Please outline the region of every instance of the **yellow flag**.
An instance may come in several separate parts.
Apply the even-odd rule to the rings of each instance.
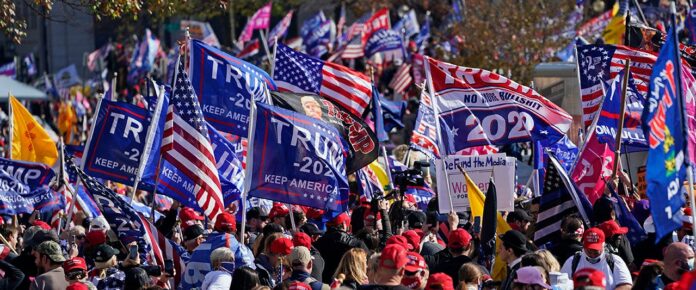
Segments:
[[[382,166],[376,159],[375,161],[374,161],[368,165],[368,167],[377,178],[377,179],[382,187],[382,188],[385,186],[390,184],[388,176],[385,170]]]
[[[12,159],[26,161],[43,163],[49,166],[53,166],[58,157],[58,154],[55,142],[49,136],[43,128],[28,111],[14,96],[10,96],[10,104],[12,115]]]
[[[618,13],[619,7],[618,0],[614,6],[612,11],[613,16],[612,18],[605,28],[602,34],[603,39],[605,44],[619,45],[623,44],[624,39],[624,35],[626,28],[626,13]]]
[[[65,144],[72,144],[72,138],[76,130],[77,116],[75,110],[70,102],[63,102],[60,104],[57,125],[61,135],[64,139]]]
[[[468,174],[465,173],[468,197],[471,210],[471,218],[472,220],[477,216],[482,219],[485,197],[478,187],[471,179]],[[497,281],[504,280],[507,273],[507,264],[499,258],[501,256],[496,253],[492,271],[492,278]],[[512,229],[499,212],[497,214],[497,221],[496,234],[501,235]],[[498,237],[496,240],[496,244],[502,243]]]

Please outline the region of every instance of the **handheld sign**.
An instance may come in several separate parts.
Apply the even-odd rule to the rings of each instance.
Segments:
[[[197,40],[191,40],[191,82],[198,97],[205,119],[218,130],[240,136],[247,136],[251,98],[252,96],[257,103],[267,103],[266,90],[275,90],[276,86],[269,75],[258,67],[236,58],[220,50],[207,45]]]
[[[347,146],[335,128],[328,124],[292,111],[263,104],[258,104],[256,127],[250,153],[252,160],[246,166],[253,166],[251,181],[249,185],[249,195],[291,204],[295,204],[334,211],[345,211],[348,199],[348,183],[345,170]]]

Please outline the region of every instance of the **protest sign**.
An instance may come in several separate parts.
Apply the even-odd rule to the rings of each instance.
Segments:
[[[456,212],[469,210],[469,202],[465,177],[459,169],[457,165],[461,166],[463,170],[467,173],[482,192],[487,192],[490,177],[492,176],[498,193],[497,205],[498,211],[514,211],[515,160],[513,157],[508,157],[504,154],[489,154],[491,155],[467,156],[449,156],[443,159],[445,168],[443,168],[443,162],[436,161],[437,182],[441,185],[446,185],[444,171],[448,175],[449,181],[449,190],[444,186],[438,186],[438,202],[440,213],[446,213],[450,211],[450,205],[448,195],[451,194],[452,204]]]

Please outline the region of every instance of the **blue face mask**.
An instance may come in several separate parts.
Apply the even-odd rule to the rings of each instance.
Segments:
[[[235,263],[233,262],[221,262],[219,268],[219,270],[227,272],[231,274],[234,273],[235,267]]]

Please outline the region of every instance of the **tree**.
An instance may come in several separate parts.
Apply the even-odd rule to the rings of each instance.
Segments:
[[[459,35],[462,39],[459,48],[460,54],[451,60],[454,64],[491,70],[498,69],[506,72],[511,71],[511,78],[523,84],[531,82],[533,69],[536,64],[551,60],[555,52],[569,43],[570,39],[561,36],[567,25],[568,16],[575,6],[575,1],[569,0],[555,1],[533,0],[467,0],[463,13],[463,21],[454,25],[450,36]]]
[[[72,8],[85,11],[94,15],[98,21],[104,18],[127,20],[137,20],[146,17],[150,23],[160,23],[167,18],[176,15],[197,16],[203,18],[212,17],[224,13],[228,0],[207,1],[165,0],[116,0],[104,1],[82,0],[56,0],[60,3]],[[26,20],[17,18],[14,0],[0,0],[0,31],[18,45],[26,35]],[[41,16],[50,18],[52,9],[56,1],[52,0],[24,0],[24,4],[28,5],[31,9]]]

